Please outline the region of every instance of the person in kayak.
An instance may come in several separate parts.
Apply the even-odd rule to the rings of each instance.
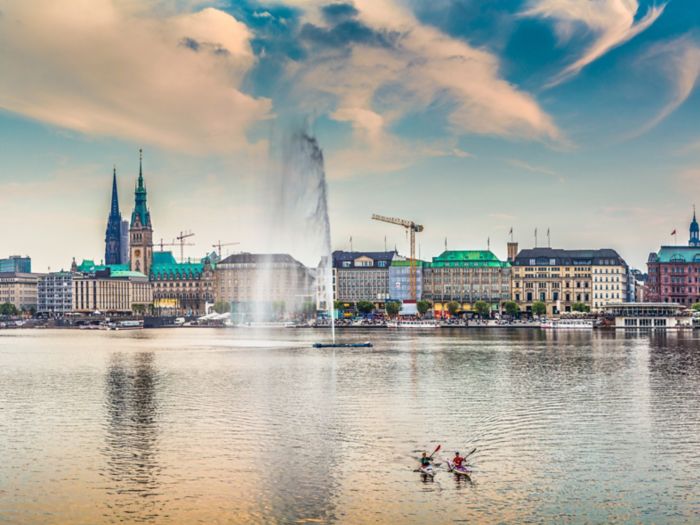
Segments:
[[[465,458],[461,457],[458,451],[456,451],[454,456],[452,460],[454,467],[461,468],[465,459]]]
[[[430,466],[432,459],[431,457],[427,455],[427,452],[423,452],[420,461],[421,468],[425,468]]]

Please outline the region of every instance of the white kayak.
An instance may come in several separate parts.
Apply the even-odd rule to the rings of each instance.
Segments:
[[[432,478],[434,478],[435,474],[435,471],[432,465],[429,465],[425,466],[421,466],[418,470],[421,474],[422,475]]]

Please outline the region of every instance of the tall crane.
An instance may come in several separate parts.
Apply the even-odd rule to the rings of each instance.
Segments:
[[[229,246],[238,245],[241,243],[239,242],[234,242],[222,243],[219,239],[218,243],[213,244],[212,247],[214,248],[218,248],[218,253],[220,260],[222,257],[222,247],[225,246]]]
[[[410,297],[415,302],[417,297],[416,274],[415,243],[415,234],[424,231],[424,226],[408,220],[383,216],[377,214],[373,214],[371,219],[400,226],[406,229],[407,232],[410,236],[410,252],[409,269]]]
[[[194,244],[185,243],[185,239],[189,238],[194,236],[195,234],[191,232],[185,232],[181,231],[179,236],[175,237],[179,241],[180,249],[180,261],[184,263],[184,245],[192,245]]]

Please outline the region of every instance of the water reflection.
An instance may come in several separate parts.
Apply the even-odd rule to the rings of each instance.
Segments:
[[[111,355],[105,379],[106,439],[102,452],[105,458],[102,474],[107,480],[105,517],[117,521],[146,522],[162,514],[162,505],[159,501],[160,491],[158,453],[158,405],[156,394],[158,379],[152,351],[128,355],[117,353]]]

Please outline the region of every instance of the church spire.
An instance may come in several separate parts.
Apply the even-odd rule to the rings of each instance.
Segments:
[[[142,168],[143,153],[142,149],[139,149],[139,170],[138,185],[138,189],[144,189],[143,171]]]
[[[111,213],[119,216],[119,206],[117,185],[116,176],[116,165],[113,168],[113,179],[111,201]]]
[[[697,221],[696,216],[696,212],[695,205],[693,205],[693,217],[689,229],[690,236],[689,241],[689,246],[700,247],[700,226]]]

